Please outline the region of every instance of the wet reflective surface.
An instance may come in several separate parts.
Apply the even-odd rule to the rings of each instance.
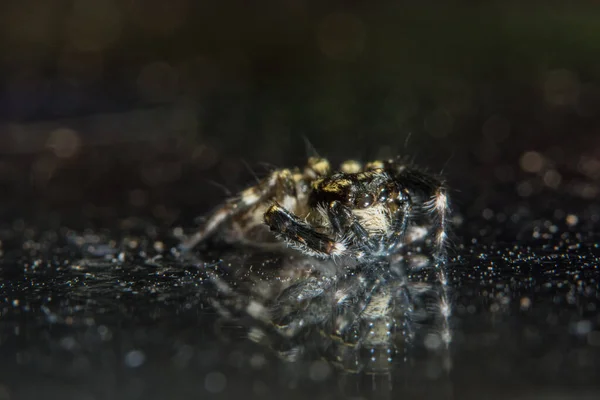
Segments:
[[[143,220],[128,219],[105,231],[40,230],[21,221],[2,231],[3,256],[0,337],[0,394],[6,398],[61,398],[105,399],[114,398],[345,398],[390,398],[400,395],[434,398],[593,398],[597,394],[600,353],[598,238],[593,234],[593,210],[576,217],[558,212],[549,219],[499,223],[490,214],[473,224],[456,223],[454,251],[448,266],[450,283],[446,295],[423,259],[413,258],[408,268],[359,268],[347,274],[341,265],[243,248],[203,249],[184,257],[177,252],[174,236]],[[445,318],[443,296],[450,298],[451,315]],[[503,235],[493,233],[500,226]]]

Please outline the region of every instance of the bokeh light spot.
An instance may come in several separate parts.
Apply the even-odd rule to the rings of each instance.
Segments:
[[[324,361],[319,360],[312,363],[309,370],[309,375],[312,381],[324,381],[330,375],[331,371],[329,364]]]
[[[133,350],[126,353],[124,361],[126,366],[130,368],[136,368],[142,366],[145,361],[146,357],[144,353],[140,350]]]
[[[520,159],[520,165],[522,169],[527,172],[534,173],[541,171],[544,165],[544,160],[543,156],[539,153],[535,151],[530,151],[523,154]]]
[[[578,224],[579,220],[578,216],[573,214],[570,214],[566,216],[566,224],[571,227],[575,226]]]
[[[562,178],[561,174],[557,171],[552,169],[545,172],[543,178],[544,184],[549,187],[555,189],[559,186],[562,180]]]
[[[578,170],[585,175],[590,178],[595,180],[600,179],[600,160],[596,158],[590,157],[582,156],[578,163]]]
[[[227,382],[226,376],[220,372],[212,372],[207,374],[204,381],[206,390],[211,393],[220,393],[226,388]]]
[[[47,142],[47,146],[52,149],[56,156],[60,158],[69,158],[74,156],[79,150],[81,146],[81,140],[78,133],[72,129],[68,128],[60,128],[51,132]]]

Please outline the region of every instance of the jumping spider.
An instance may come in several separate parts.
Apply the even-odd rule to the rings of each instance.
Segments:
[[[208,217],[202,229],[184,242],[182,249],[190,249],[218,231],[226,234],[226,239],[238,243],[253,243],[263,247],[269,244],[279,245],[283,243],[307,255],[319,258],[344,258],[362,263],[392,259],[402,253],[408,245],[422,243],[430,248],[437,268],[445,261],[449,204],[446,188],[438,178],[397,160],[371,162],[364,165],[352,160],[343,162],[338,171],[332,171],[326,158],[310,157],[305,168],[283,169],[275,170],[257,184],[242,191],[237,197],[230,199]],[[445,283],[445,274],[441,271],[440,280]]]

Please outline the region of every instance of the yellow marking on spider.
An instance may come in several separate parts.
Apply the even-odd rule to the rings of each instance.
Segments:
[[[285,179],[286,178],[290,178],[293,176],[292,172],[288,169],[284,169],[280,171],[279,170],[278,176],[281,180],[281,178]]]
[[[353,184],[351,180],[347,179],[338,179],[340,180],[335,180],[321,188],[323,191],[333,193],[337,193],[341,192],[344,188],[351,186]]]
[[[384,172],[383,171],[382,169],[376,169],[374,170],[370,170],[365,172],[359,173],[356,175],[356,179],[359,181],[371,180],[375,176]]]
[[[385,166],[383,161],[378,160],[367,163],[365,166],[365,170],[370,170],[383,169],[384,167]]]
[[[241,199],[244,204],[247,205],[253,204],[260,200],[260,194],[257,188],[256,187],[252,187],[242,191],[241,195]]]
[[[353,160],[349,160],[344,162],[343,162],[340,167],[341,171],[348,174],[353,174],[361,172],[362,166],[358,161]]]
[[[311,184],[312,189],[317,189],[324,180],[323,178],[319,178],[312,181]]]
[[[268,208],[263,217],[264,221],[267,225],[271,225],[272,221],[273,215],[274,214],[281,210],[281,208],[277,204],[273,204]]]
[[[328,160],[322,158],[314,157],[310,157],[308,161],[308,164],[309,168],[313,170],[317,175],[322,175],[320,176],[326,175],[329,173],[330,169],[330,165],[328,161]]]

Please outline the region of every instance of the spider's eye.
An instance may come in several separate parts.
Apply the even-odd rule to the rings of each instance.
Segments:
[[[363,193],[359,195],[358,195],[355,201],[355,206],[358,208],[366,208],[372,205],[374,201],[375,200],[373,195],[369,193]]]
[[[383,202],[384,202],[387,200],[388,200],[390,193],[388,189],[386,188],[382,188],[378,196],[378,201]]]

